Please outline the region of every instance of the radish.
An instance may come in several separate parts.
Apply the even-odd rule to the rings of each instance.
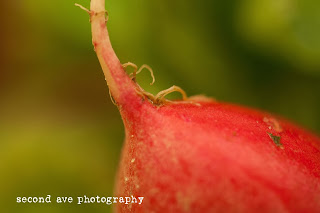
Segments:
[[[105,5],[104,0],[91,0],[90,17],[92,28],[93,44],[106,78],[110,92],[119,110],[124,123],[126,136],[118,173],[116,179],[115,196],[124,197],[144,197],[143,203],[116,203],[115,212],[222,212],[320,212],[320,139],[311,133],[283,119],[269,113],[221,102],[202,96],[188,97],[180,87],[174,86],[155,95],[144,91],[138,84],[135,77],[141,71],[132,63],[121,64],[112,48],[106,26]],[[169,101],[164,97],[168,94],[176,91],[182,93],[182,100]],[[128,66],[133,66],[135,71],[131,76],[127,75],[124,68]],[[141,68],[147,69],[153,74],[149,67],[145,66]]]

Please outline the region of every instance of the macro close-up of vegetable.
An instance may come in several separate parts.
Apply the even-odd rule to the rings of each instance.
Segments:
[[[131,62],[121,64],[111,45],[106,25],[108,21],[105,10],[105,0],[91,0],[90,10],[82,8],[89,13],[92,30],[92,41],[108,84],[111,97],[119,110],[125,127],[125,141],[115,187],[115,196],[128,196],[137,195],[145,197],[143,204],[139,205],[118,203],[115,208],[115,212],[320,212],[320,141],[318,137],[301,128],[279,117],[272,114],[218,101],[204,96],[197,96],[187,97],[186,93],[179,87],[173,86],[154,95],[142,89],[137,82],[136,76],[144,68],[149,69],[153,77],[153,72],[147,67],[142,67],[137,72],[137,66]],[[180,92],[183,100],[168,100],[164,97],[172,92]],[[133,66],[134,70],[130,77],[125,70],[126,66]]]
[[[0,87],[0,212],[17,213],[237,213],[320,213],[320,1],[268,0],[152,0],[67,0],[44,1],[40,0],[4,1],[2,10]]]

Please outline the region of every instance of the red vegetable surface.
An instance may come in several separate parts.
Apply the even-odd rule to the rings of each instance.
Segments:
[[[120,112],[124,123],[126,135],[115,188],[115,196],[144,196],[143,204],[116,204],[115,212],[266,212],[320,212],[320,139],[313,134],[283,119],[269,113],[217,101],[201,96],[187,97],[182,89],[175,86],[159,93],[155,96],[145,91],[137,84],[135,76],[139,71],[130,76],[125,71],[125,67],[133,64],[121,64],[112,48],[106,26],[105,5],[104,0],[91,0],[91,7],[89,12],[92,26],[93,44],[106,78],[112,96]],[[183,100],[170,101],[164,98],[167,94],[174,91],[182,92]]]

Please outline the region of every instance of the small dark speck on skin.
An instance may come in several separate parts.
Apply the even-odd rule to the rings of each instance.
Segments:
[[[280,141],[281,137],[279,136],[273,135],[272,133],[268,133],[267,131],[267,133],[269,136],[273,141],[276,145],[278,147],[282,149],[283,149],[283,145]]]

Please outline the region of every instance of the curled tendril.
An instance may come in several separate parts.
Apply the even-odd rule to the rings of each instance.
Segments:
[[[173,85],[173,86],[169,88],[159,92],[155,97],[155,101],[153,102],[157,105],[160,105],[165,102],[166,102],[166,99],[164,99],[165,96],[173,92],[180,92],[182,95],[182,100],[185,101],[188,99],[186,94],[184,90],[177,86]]]
[[[136,75],[138,68],[136,64],[135,66],[135,64],[131,62],[129,62],[122,64],[123,69],[124,68],[127,68],[129,66],[133,67],[134,69],[133,73],[129,73],[131,74],[129,75],[134,82],[136,83]],[[134,75],[133,76],[133,77],[130,76]]]
[[[152,83],[151,81],[150,85],[153,85],[155,81],[155,79],[152,68],[149,66],[145,64],[143,64],[135,74],[136,75],[140,73],[143,69],[147,69],[150,73],[152,78]]]
[[[127,68],[129,66],[133,67],[134,71],[133,72],[129,74],[130,78],[136,83],[136,92],[142,97],[146,97],[152,102],[154,102],[154,95],[150,93],[145,91],[136,81],[136,75],[140,73],[143,68],[147,68],[150,72],[153,79],[152,83],[149,85],[152,85],[154,83],[155,79],[151,68],[147,65],[142,65],[138,71],[137,65],[131,62],[129,62],[122,64],[122,66],[123,68]]]
[[[136,64],[135,66],[135,64],[131,62],[128,62],[124,64],[123,63],[122,67],[125,68],[129,66],[133,67],[134,69],[134,71],[129,75],[134,82],[136,82],[136,75],[140,73],[143,69],[147,69],[150,73],[152,78],[152,83],[151,81],[150,85],[153,85],[155,81],[155,79],[152,68],[149,66],[145,64],[142,65],[139,69],[139,71]]]
[[[136,92],[142,97],[147,97],[149,101],[150,100],[153,104],[155,101],[155,96],[152,94],[148,92],[147,92],[137,84]]]

